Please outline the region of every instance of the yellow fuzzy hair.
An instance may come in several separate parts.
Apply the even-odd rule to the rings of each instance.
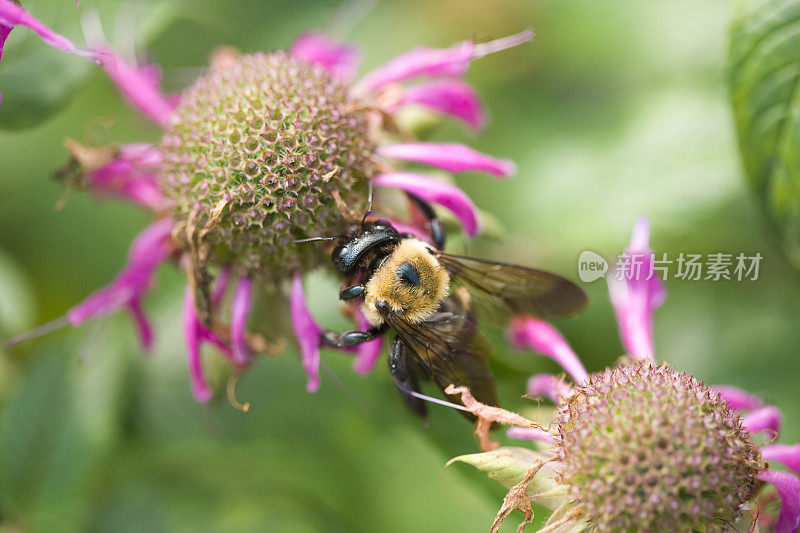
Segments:
[[[385,300],[395,313],[402,315],[409,323],[421,323],[435,313],[441,303],[448,296],[450,277],[448,272],[428,250],[431,246],[412,237],[401,241],[394,251],[368,281],[366,285],[365,298],[362,310],[368,321],[374,326],[382,324],[384,319],[375,305],[378,300]],[[402,262],[408,262],[416,267],[420,274],[420,287],[413,287],[401,282],[397,272]]]

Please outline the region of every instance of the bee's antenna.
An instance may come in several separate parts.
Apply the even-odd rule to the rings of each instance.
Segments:
[[[341,237],[342,236],[332,236],[330,237],[316,237],[298,240],[293,241],[295,244],[302,243],[313,242],[328,241],[335,240]]]
[[[369,180],[368,188],[368,207],[362,219],[361,224],[363,230],[367,217],[372,213],[373,207],[374,185],[372,180]]]

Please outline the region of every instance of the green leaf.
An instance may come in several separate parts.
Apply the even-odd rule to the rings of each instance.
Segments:
[[[761,200],[762,206],[775,226],[789,255],[796,264],[800,266],[800,3],[796,0],[744,0],[738,6],[731,24],[729,58],[729,82],[741,156],[749,182]]]
[[[497,482],[506,488],[510,488],[520,482],[536,460],[548,459],[549,454],[537,452],[526,448],[516,447],[501,447],[492,451],[455,457],[448,462],[448,466],[454,462],[462,462],[470,465],[486,473],[489,478]],[[552,510],[557,508],[564,503],[566,494],[564,489],[555,481],[553,472],[545,465],[536,475],[528,488],[528,494],[532,496],[537,495],[536,502]]]

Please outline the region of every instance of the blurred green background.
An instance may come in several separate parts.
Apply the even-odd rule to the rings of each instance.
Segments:
[[[123,48],[134,43],[164,68],[165,88],[176,92],[190,82],[216,46],[230,44],[246,52],[287,47],[304,30],[325,28],[362,46],[365,70],[417,45],[443,47],[466,38],[500,37],[531,26],[537,34],[536,42],[474,62],[466,78],[480,90],[492,115],[488,129],[476,136],[445,122],[432,138],[463,141],[483,151],[518,161],[518,177],[501,183],[479,174],[459,176],[458,183],[504,227],[501,241],[483,238],[467,245],[470,254],[542,266],[575,279],[578,253],[588,248],[610,258],[626,246],[636,217],[647,214],[653,225],[652,246],[659,252],[762,253],[759,281],[669,281],[667,303],[657,312],[655,330],[658,357],[709,382],[737,385],[762,395],[785,412],[784,443],[800,441],[799,277],[780,253],[742,179],[725,81],[729,1],[650,2],[577,0],[380,2],[357,21],[363,3],[350,3],[343,17],[337,2],[201,1],[149,2],[30,0],[25,7],[75,41],[82,42],[79,14],[97,8],[109,41]],[[314,395],[305,393],[305,380],[293,346],[281,358],[263,359],[238,383],[237,396],[253,405],[244,415],[226,401],[222,377],[214,401],[197,405],[190,394],[179,320],[184,279],[174,268],[164,267],[146,304],[157,327],[158,345],[151,357],[142,357],[128,317],[120,315],[73,330],[65,330],[0,353],[0,531],[487,531],[505,491],[466,465],[443,466],[451,456],[477,451],[468,423],[447,409],[432,407],[429,430],[403,410],[382,362],[367,379],[352,372],[348,356],[324,352],[323,387]],[[63,189],[50,176],[68,158],[61,141],[68,136],[83,140],[110,116],[116,122],[108,140],[120,142],[159,142],[159,132],[126,105],[98,67],[45,46],[27,28],[13,30],[0,65],[1,125],[28,127],[0,130],[0,332],[7,337],[56,317],[112,278],[124,263],[129,243],[149,218],[135,208],[73,192],[63,210],[55,210]],[[623,352],[604,284],[584,284],[593,304],[586,314],[559,325],[590,371],[611,363]],[[527,375],[560,369],[546,358],[509,349],[502,333],[489,331],[499,350],[496,371],[505,407],[520,408]],[[315,314],[327,325],[344,324],[335,315],[335,280],[317,276],[307,284]],[[221,367],[220,358],[209,350],[206,364]],[[513,531],[518,517],[511,517],[503,531]]]

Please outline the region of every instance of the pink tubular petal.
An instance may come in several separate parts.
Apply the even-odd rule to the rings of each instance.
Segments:
[[[742,425],[752,434],[767,430],[775,434],[780,432],[782,417],[780,410],[773,406],[767,406],[755,410],[749,413],[742,418]]]
[[[96,292],[83,302],[69,310],[66,316],[69,323],[77,327],[89,319],[113,313],[125,307],[131,310],[143,336],[142,340],[147,348],[148,338],[142,321],[140,299],[150,286],[153,274],[158,265],[168,257],[172,250],[170,235],[175,222],[171,219],[165,218],[154,223],[143,231],[134,241],[130,249],[128,264],[111,284]]]
[[[431,244],[431,235],[427,232],[415,225],[405,223],[394,220],[390,220],[393,227],[400,233],[407,233],[412,235],[416,238],[424,242]]]
[[[355,92],[374,91],[392,83],[396,83],[420,76],[435,77],[443,76],[448,77],[458,77],[465,73],[472,60],[486,55],[495,52],[518,45],[532,38],[533,34],[527,31],[504,38],[477,45],[470,41],[464,41],[446,49],[433,49],[421,47],[396,57],[388,63],[366,75],[356,88]]]
[[[527,394],[533,396],[543,396],[548,398],[555,403],[562,397],[567,396],[571,390],[570,386],[554,375],[548,374],[538,374],[529,378],[527,385]]]
[[[430,82],[405,89],[400,99],[386,108],[386,112],[392,112],[402,105],[414,104],[423,106],[443,114],[459,118],[475,129],[482,129],[486,122],[486,116],[480,99],[473,89],[465,83],[457,79],[444,79]]]
[[[66,38],[52,31],[34,17],[29,14],[20,6],[10,0],[0,0],[0,27],[5,28],[0,35],[0,56],[2,51],[2,45],[10,30],[15,26],[19,25],[26,26],[35,32],[48,44],[61,50],[89,57],[94,57],[93,52],[80,49]]]
[[[361,82],[356,87],[356,92],[363,92],[374,91],[392,83],[401,82],[418,76],[448,76],[457,77],[462,75],[467,69],[474,55],[474,44],[470,41],[465,41],[446,49],[433,49],[420,47],[396,57],[383,66],[367,74]]]
[[[520,348],[530,348],[551,358],[559,364],[570,374],[577,384],[581,384],[588,379],[588,374],[577,356],[560,333],[551,325],[538,319],[521,317],[513,319],[509,332],[512,344]]]
[[[507,430],[507,436],[510,438],[532,440],[540,441],[550,443],[554,443],[554,437],[549,433],[541,429],[533,428],[528,428],[512,427]]]
[[[729,403],[731,409],[738,410],[751,410],[759,408],[763,406],[763,402],[757,397],[743,390],[736,387],[723,385],[717,385],[712,388],[721,395],[723,399]]]
[[[353,365],[354,370],[361,374],[366,374],[370,372],[379,358],[382,350],[382,336],[370,341],[359,345],[357,351],[358,355]],[[364,330],[370,329],[371,325],[359,309],[358,314],[359,329]]]
[[[290,303],[292,323],[300,346],[303,366],[308,378],[307,388],[308,392],[315,392],[320,386],[319,370],[320,358],[320,337],[322,330],[314,319],[306,305],[301,276],[297,273],[293,280],[290,295]]]
[[[460,220],[467,234],[472,238],[480,232],[480,227],[475,206],[466,194],[455,186],[439,181],[423,175],[403,172],[395,172],[377,175],[372,182],[377,186],[393,187],[401,189],[416,195],[424,200],[442,205],[454,213]]]
[[[84,56],[96,61],[96,53],[92,51],[80,49],[74,45],[71,41],[49,29],[34,17],[27,13],[21,6],[10,0],[0,0],[0,59],[2,58],[4,45],[12,29],[18,25],[26,26],[38,34],[47,44],[64,51]],[[0,103],[2,103],[2,95],[0,95]]]
[[[769,483],[775,486],[777,492],[782,502],[778,520],[775,526],[776,533],[796,533],[800,524],[800,480],[796,477],[788,473],[767,469],[758,474],[757,478],[762,481]]]
[[[212,303],[215,308],[220,305],[225,294],[230,280],[230,268],[224,268],[219,273],[215,281],[214,291],[212,297]]]
[[[233,352],[230,346],[221,340],[217,334],[206,326],[197,316],[194,298],[194,290],[189,283],[185,290],[183,326],[187,352],[187,357],[191,378],[193,395],[200,402],[206,402],[211,398],[212,393],[205,380],[201,362],[200,349],[203,343],[208,343],[217,347],[224,356],[230,360],[234,360]],[[218,279],[217,284],[217,290],[222,282],[227,281]]]
[[[0,23],[0,59],[2,59],[3,48],[6,41],[12,29],[12,26],[6,25]]]
[[[140,298],[135,298],[127,304],[128,310],[133,318],[139,332],[141,344],[145,351],[151,351],[153,345],[154,339],[152,328],[142,308]]]
[[[162,94],[158,87],[159,79],[157,67],[150,65],[141,67],[127,62],[120,57],[112,50],[106,46],[101,54],[102,64],[109,76],[135,108],[161,126],[166,124],[176,105]]]
[[[618,279],[617,273],[610,273],[607,277],[610,298],[618,321],[623,344],[628,354],[639,359],[653,359],[654,354],[653,337],[653,316],[655,311],[663,302],[666,296],[666,291],[660,278],[651,269],[653,259],[652,251],[649,247],[649,222],[643,218],[638,220],[635,226],[631,242],[627,252],[633,259],[626,269],[624,279]]]
[[[156,208],[164,204],[165,199],[157,185],[155,173],[162,160],[162,155],[159,149],[150,145],[142,144],[135,144],[122,146],[118,157],[100,168],[89,172],[89,177],[92,189],[99,194],[113,195],[122,197],[150,208]]]
[[[325,68],[329,73],[338,79],[347,82],[351,81],[358,70],[359,60],[358,50],[353,46],[337,42],[323,35],[311,33],[307,33],[300,36],[291,49],[291,54],[295,57],[310,63],[318,64]]]
[[[250,311],[252,294],[252,281],[247,277],[242,277],[239,281],[233,298],[231,310],[231,341],[233,357],[234,361],[239,365],[243,365],[247,363],[250,357],[250,353],[246,337],[246,329],[247,319]]]
[[[195,309],[193,290],[191,286],[187,285],[184,301],[184,306],[183,327],[187,352],[187,360],[190,372],[192,393],[198,402],[204,403],[210,400],[212,393],[206,382],[203,371],[200,355],[200,349],[201,341]]]
[[[800,444],[789,445],[773,444],[761,448],[762,459],[766,461],[774,461],[779,463],[794,471],[796,473],[800,473]]]
[[[383,145],[378,148],[378,153],[384,157],[422,163],[438,167],[450,172],[481,171],[500,177],[512,176],[516,171],[516,166],[512,161],[505,159],[498,159],[478,152],[464,145],[451,143],[447,144],[437,143],[405,143],[403,144]]]

